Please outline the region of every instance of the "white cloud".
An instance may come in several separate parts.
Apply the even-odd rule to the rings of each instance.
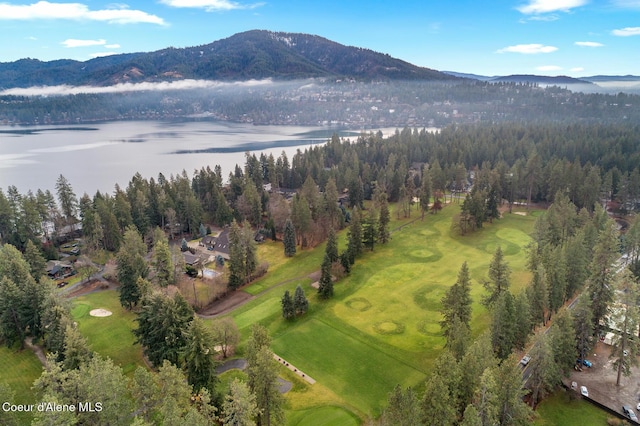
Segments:
[[[597,42],[592,42],[588,41],[580,42],[581,41],[573,43],[575,44],[575,45],[583,47],[600,47],[604,46],[604,44]]]
[[[616,6],[623,8],[627,8],[634,9],[640,8],[640,0],[612,0],[612,3]]]
[[[523,22],[532,21],[552,22],[558,20],[561,18],[556,14],[550,14],[546,15],[535,15],[530,17],[525,20]]]
[[[253,9],[264,5],[264,2],[244,5],[230,0],[160,0],[160,2],[171,7],[182,8],[200,8],[209,11],[225,11],[239,9]]]
[[[111,49],[119,49],[121,46],[118,44],[109,44],[104,46],[106,47],[104,48]]]
[[[616,36],[623,36],[621,37],[640,35],[640,27],[625,27],[627,28],[617,29],[612,31],[612,34]]]
[[[497,50],[496,53],[514,53],[529,54],[550,53],[558,50],[558,48],[554,46],[547,46],[540,44],[522,44],[510,46]]]
[[[536,68],[539,71],[557,71],[562,70],[562,67],[557,66],[553,65],[548,65],[546,66],[540,66]]]
[[[46,1],[39,1],[39,2],[27,5],[15,5],[7,3],[0,3],[0,20],[35,20],[44,19],[48,20],[57,19],[84,20],[121,24],[142,23],[148,23],[161,25],[165,25],[164,20],[157,16],[138,10],[132,10],[119,5],[112,9],[94,10],[89,10],[88,6],[78,3],[53,3]]]
[[[14,95],[17,96],[56,96],[73,95],[83,93],[96,94],[126,92],[179,90],[199,89],[233,87],[251,87],[269,85],[274,83],[270,79],[260,80],[252,80],[241,82],[223,82],[207,80],[198,80],[186,79],[181,81],[160,82],[124,83],[106,87],[61,85],[57,86],[45,86],[25,88],[14,88],[0,91],[0,96]]]
[[[60,43],[68,48],[83,47],[101,45],[105,45],[107,41],[103,39],[95,40],[90,40],[72,39],[68,39]]]
[[[584,71],[584,68],[582,67],[575,67],[570,69],[572,70],[570,71],[575,72],[580,72]]]
[[[559,11],[567,12],[574,8],[581,6],[587,3],[587,0],[531,0],[528,4],[517,8],[517,10],[524,14],[538,14],[549,13]]]

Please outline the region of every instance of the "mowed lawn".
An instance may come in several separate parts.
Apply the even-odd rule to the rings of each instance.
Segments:
[[[77,322],[80,331],[87,340],[90,348],[102,356],[111,358],[115,364],[121,366],[125,374],[132,374],[138,366],[145,366],[142,356],[142,349],[140,345],[134,344],[136,338],[131,331],[138,326],[134,320],[135,314],[122,308],[120,304],[117,291],[113,290],[106,290],[79,297],[73,300],[72,317]],[[112,316],[102,317],[94,317],[90,315],[90,311],[99,308],[105,309],[112,312]]]
[[[539,405],[536,410],[538,417],[535,423],[536,426],[554,426],[558,425],[567,426],[605,426],[609,417],[614,418],[615,416],[609,415],[603,410],[581,399],[571,398],[571,394],[563,389],[560,389],[550,396],[544,399]]]
[[[9,402],[15,404],[32,404],[36,403],[34,392],[32,390],[33,382],[41,375],[43,367],[40,361],[33,352],[27,348],[20,350],[18,345],[8,349],[5,345],[0,345],[0,382],[8,384],[14,393],[14,399],[11,401],[1,401],[0,403]],[[31,413],[18,413],[18,419],[21,424],[30,424],[32,416]],[[0,413],[0,424],[2,424],[2,413]]]
[[[336,405],[351,410],[362,418],[378,416],[386,402],[388,394],[396,384],[419,386],[429,373],[444,344],[440,331],[440,302],[446,291],[455,281],[461,265],[466,260],[471,270],[473,306],[473,334],[478,335],[488,327],[490,317],[480,303],[484,290],[481,283],[487,276],[488,266],[497,247],[501,246],[512,272],[512,290],[517,293],[526,285],[530,277],[525,270],[526,258],[524,247],[529,243],[535,217],[511,214],[475,233],[463,237],[450,233],[451,219],[460,207],[452,205],[436,215],[427,215],[424,221],[418,220],[393,233],[390,244],[377,246],[357,260],[351,275],[335,283],[335,297],[329,301],[319,301],[305,274],[319,268],[324,247],[303,252],[280,265],[274,273],[280,281],[271,278],[257,282],[261,295],[232,313],[244,337],[248,336],[253,323],[259,322],[269,327],[273,340],[272,347],[275,352],[315,379],[334,395]],[[292,290],[300,283],[310,299],[310,312],[303,318],[290,322],[282,320],[280,300],[285,290]],[[296,396],[297,405],[289,424],[295,423],[304,410],[304,397]],[[342,231],[340,250],[344,248],[346,231]],[[307,402],[309,409],[316,409],[314,402],[310,397]],[[408,220],[397,222],[393,220],[392,227]],[[295,262],[300,256],[302,264]],[[281,285],[276,284],[294,279]]]

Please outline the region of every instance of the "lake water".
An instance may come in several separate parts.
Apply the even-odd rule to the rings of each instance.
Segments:
[[[123,188],[137,171],[145,178],[156,178],[161,171],[167,178],[186,170],[190,178],[195,169],[220,164],[225,180],[236,164],[245,165],[245,151],[254,151],[259,158],[260,152],[271,153],[277,158],[284,149],[290,161],[297,149],[303,150],[313,144],[326,142],[335,131],[344,136],[351,136],[359,134],[326,127],[268,126],[212,121],[124,121],[72,126],[30,126],[18,127],[0,126],[0,186],[4,191],[10,185],[15,185],[21,193],[38,189],[55,191],[55,183],[59,175],[63,174],[71,184],[78,198],[85,192],[92,196],[97,190],[112,193],[116,182]]]

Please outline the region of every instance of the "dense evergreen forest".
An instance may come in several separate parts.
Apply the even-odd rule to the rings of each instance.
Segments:
[[[285,188],[290,191],[307,187],[301,193],[309,202],[313,220],[298,233],[305,235],[322,217],[342,195],[342,209],[362,205],[363,200],[370,200],[377,189],[387,194],[390,202],[411,202],[421,191],[423,171],[428,171],[432,193],[453,194],[468,191],[476,176],[485,189],[492,190],[498,202],[553,202],[559,191],[578,207],[591,211],[599,200],[617,200],[623,210],[634,211],[640,201],[640,127],[631,125],[596,125],[566,124],[525,125],[509,123],[498,125],[453,125],[436,132],[419,129],[403,128],[387,139],[380,134],[363,134],[355,140],[341,140],[335,135],[326,145],[298,151],[290,160],[284,153],[278,157],[247,154],[244,168],[238,165],[228,177],[222,176],[218,166],[196,170],[191,177],[186,171],[173,175],[147,179],[139,175],[134,175],[126,188],[116,187],[113,193],[85,194],[78,199],[64,176],[58,183],[58,204],[53,194],[39,190],[21,195],[12,184],[0,191],[0,233],[4,240],[23,250],[28,240],[40,242],[40,235],[55,231],[43,228],[43,223],[54,222],[56,231],[78,220],[82,221],[85,235],[90,235],[99,216],[101,248],[117,251],[122,234],[129,225],[134,225],[143,236],[156,227],[168,228],[172,236],[184,232],[196,236],[201,222],[222,226],[231,222],[247,220],[253,227],[268,226],[280,233],[296,202],[290,206],[275,188]],[[297,228],[307,221],[293,216]],[[275,189],[270,193],[264,189],[267,182]],[[314,185],[318,185],[322,198],[315,194]],[[322,234],[312,239],[318,242],[327,236]]]
[[[499,246],[490,265],[485,303],[493,317],[489,332],[473,344],[469,339],[470,298],[467,264],[462,267],[457,280],[442,301],[443,327],[448,349],[436,363],[436,374],[428,379],[421,405],[411,389],[394,389],[382,421],[392,425],[403,416],[419,424],[440,417],[446,425],[486,416],[488,424],[527,424],[533,414],[523,405],[522,376],[516,360],[506,362],[513,350],[523,348],[532,329],[558,313],[552,332],[540,338],[531,354],[531,365],[537,367],[530,383],[533,404],[543,397],[590,347],[591,337],[600,335],[600,321],[614,297],[611,266],[619,254],[620,244],[615,227],[600,204],[604,201],[616,201],[621,211],[634,212],[640,205],[640,127],[627,124],[529,124],[506,123],[490,125],[452,125],[435,132],[407,127],[386,138],[380,133],[364,133],[355,140],[333,139],[288,158],[247,153],[245,164],[225,178],[219,166],[147,179],[136,173],[125,188],[115,187],[114,192],[77,195],[62,174],[56,183],[56,194],[39,190],[21,195],[12,184],[0,191],[0,339],[9,345],[21,343],[27,335],[40,340],[51,353],[45,373],[35,385],[42,394],[72,399],[73,387],[92,393],[90,378],[101,370],[112,371],[120,407],[111,414],[119,418],[132,410],[121,371],[106,361],[91,356],[80,333],[70,326],[69,306],[44,282],[44,259],[57,259],[57,249],[80,223],[87,252],[102,250],[116,253],[121,303],[130,310],[140,302],[136,337],[160,375],[153,379],[141,369],[133,378],[136,404],[145,408],[144,382],[156,393],[168,383],[187,383],[200,391],[198,403],[181,413],[201,425],[212,419],[211,405],[222,406],[221,396],[215,393],[214,365],[193,348],[212,339],[179,293],[173,298],[150,293],[151,285],[167,286],[176,272],[167,239],[203,235],[205,224],[230,226],[229,288],[234,289],[249,280],[257,266],[252,246],[253,229],[275,238],[286,236],[285,254],[335,238],[333,231],[350,224],[347,256],[326,252],[320,284],[326,276],[326,298],[332,297],[331,262],[341,262],[345,273],[363,249],[388,238],[388,229],[377,228],[388,201],[398,203],[398,214],[410,214],[409,205],[417,202],[422,211],[437,210],[444,199],[461,203],[461,214],[451,225],[464,233],[482,226],[485,221],[498,219],[497,206],[504,203],[543,203],[551,208],[537,222],[529,252],[532,281],[517,297],[509,293],[509,270]],[[271,387],[269,364],[268,338],[264,330],[254,329],[249,345],[251,391]],[[634,256],[632,270],[639,271],[640,222],[633,221],[623,248]],[[171,405],[158,404],[139,410],[147,418],[169,418]],[[564,302],[586,287],[574,318],[561,310]],[[495,396],[491,403],[480,405],[474,395],[485,391]],[[283,406],[279,403],[260,412],[279,418]],[[180,391],[181,405],[189,398],[191,388]],[[627,342],[621,348],[636,354],[635,343]],[[621,372],[629,370],[622,355],[618,357]],[[154,272],[153,283],[147,280],[150,265]],[[152,246],[151,263],[144,258]],[[496,383],[505,384],[503,394]]]
[[[179,117],[204,116],[233,121],[266,124],[320,125],[324,123],[332,123],[350,128],[358,128],[394,126],[442,127],[454,123],[542,122],[585,123],[636,123],[640,118],[640,97],[624,93],[611,94],[575,92],[559,86],[542,87],[531,83],[500,82],[496,83],[467,80],[456,82],[389,82],[367,83],[348,80],[328,81],[323,78],[288,82],[275,82],[266,80],[249,84],[211,82],[206,87],[193,90],[177,90],[183,83],[175,82],[175,90],[155,90],[152,84],[140,88],[120,86],[115,93],[83,93],[71,95],[60,95],[68,89],[56,89],[52,95],[40,96],[38,89],[28,90],[33,96],[0,96],[0,123],[13,124],[70,124],[110,120],[124,120],[169,119]],[[167,89],[166,84],[157,88]]]

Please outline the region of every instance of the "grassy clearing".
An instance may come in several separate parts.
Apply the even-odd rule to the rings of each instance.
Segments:
[[[360,420],[350,412],[341,407],[331,406],[324,406],[305,410],[289,412],[287,418],[287,424],[290,426],[356,426],[360,424]]]
[[[9,402],[16,404],[32,404],[36,402],[34,394],[31,388],[34,382],[40,375],[42,371],[42,365],[34,353],[29,349],[19,350],[19,346],[15,346],[10,349],[3,345],[0,348],[0,380],[9,385],[15,394],[13,401],[0,401],[0,403]],[[18,419],[20,424],[30,424],[31,416],[29,413],[18,413]],[[0,424],[2,417],[1,412],[0,415]]]
[[[484,292],[481,282],[486,278],[489,264],[496,248],[501,245],[512,271],[512,289],[519,292],[529,280],[529,275],[525,270],[526,246],[535,219],[531,216],[510,215],[476,233],[462,237],[451,233],[451,219],[458,210],[458,206],[450,206],[437,215],[428,215],[425,220],[407,224],[408,220],[392,221],[392,229],[404,223],[405,227],[393,234],[390,244],[376,247],[374,252],[367,252],[356,263],[351,275],[336,283],[334,299],[320,302],[306,277],[276,285],[296,277],[303,277],[319,268],[325,246],[297,254],[293,259],[286,259],[246,291],[261,295],[232,313],[244,337],[248,336],[251,324],[259,322],[268,327],[273,338],[273,350],[318,381],[305,392],[293,391],[288,394],[288,400],[293,401],[291,424],[304,416],[306,411],[318,409],[317,397],[323,401],[323,406],[340,407],[358,415],[362,419],[379,415],[389,393],[396,384],[418,386],[428,374],[444,343],[439,326],[440,301],[448,287],[454,283],[461,265],[466,259],[471,269],[473,306],[473,335],[481,333],[489,325],[489,315],[479,302]],[[281,319],[280,299],[285,290],[293,290],[300,282],[310,301],[310,311],[306,317],[292,322]],[[271,243],[260,248],[280,257],[281,243]],[[343,248],[346,230],[340,233]],[[316,399],[308,397],[312,391]]]
[[[140,345],[134,344],[135,338],[131,330],[137,327],[134,321],[135,314],[122,308],[119,301],[117,292],[113,290],[107,290],[79,297],[73,300],[72,317],[77,322],[80,331],[86,338],[91,349],[103,356],[111,358],[115,363],[123,368],[124,373],[128,375],[133,373],[137,367],[145,365],[142,356],[142,350]],[[113,315],[106,317],[91,317],[89,311],[100,308],[111,311]]]
[[[607,413],[593,405],[580,399],[572,399],[569,392],[563,390],[559,390],[544,400],[538,407],[536,411],[539,417],[534,424],[537,426],[553,426],[557,425],[568,426],[603,426],[607,425]]]
[[[379,406],[386,400],[387,394],[398,382],[404,385],[414,385],[425,376],[412,366],[376,348],[373,341],[366,341],[351,330],[338,329],[315,318],[307,321],[275,339],[272,343],[273,350],[294,365],[341,396],[348,397],[349,404],[366,413],[372,412],[372,405]]]

